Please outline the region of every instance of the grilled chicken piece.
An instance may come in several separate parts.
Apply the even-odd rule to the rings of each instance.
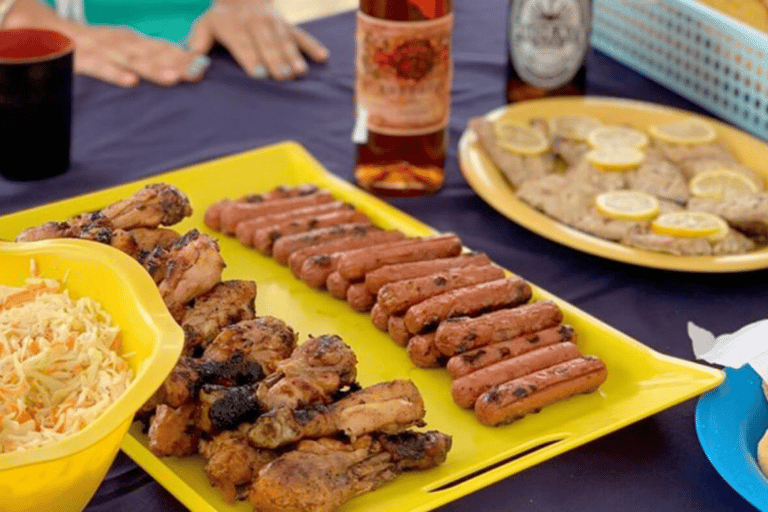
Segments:
[[[528,181],[521,186],[517,193],[519,198],[533,207],[561,222],[571,225],[591,210],[596,194],[600,192],[598,188],[588,182],[576,181],[570,181],[565,175],[553,174],[542,178]]]
[[[117,202],[102,209],[101,213],[109,219],[116,228],[129,229],[144,227],[153,228],[161,225],[168,226],[175,224],[192,214],[192,210],[189,200],[186,195],[177,188],[171,185],[163,183],[154,183],[147,186],[125,199]]]
[[[205,472],[213,486],[222,489],[225,501],[230,504],[236,503],[238,487],[251,483],[255,475],[267,464],[276,458],[278,454],[270,450],[254,448],[248,444],[246,437],[241,431],[235,430],[233,431],[225,431],[215,436],[209,441],[201,440],[199,444],[199,452],[206,461]]]
[[[730,226],[746,235],[758,244],[768,244],[768,193],[763,193],[755,196],[734,197],[722,202],[699,198],[693,198],[688,206],[689,210],[713,213],[724,218]]]
[[[628,187],[627,173],[623,172],[607,172],[596,167],[589,163],[585,158],[565,170],[564,175],[568,182],[569,186],[588,185],[600,192],[625,189]]]
[[[221,332],[224,327],[243,321],[253,319],[255,315],[255,299],[257,292],[257,285],[254,281],[234,280],[218,282],[210,291],[195,298],[191,304],[184,312],[180,324],[183,329],[185,337],[184,354],[189,355],[202,355],[195,352],[204,350]]]
[[[300,442],[295,450],[290,451],[274,460],[261,469],[250,490],[250,498],[255,510],[262,512],[332,512],[351,498],[375,489],[393,480],[405,471],[416,469],[428,469],[443,463],[451,446],[451,437],[438,432],[415,433],[406,432],[392,436],[362,436],[352,443],[346,443],[333,439],[307,440]]]
[[[627,174],[629,188],[647,193],[661,199],[675,202],[682,205],[689,200],[689,189],[687,181],[681,170],[676,166],[667,161],[659,159],[647,159],[638,169]]]
[[[270,316],[266,316],[243,321],[224,327],[203,353],[203,359],[217,361],[225,361],[235,353],[242,353],[245,360],[259,363],[268,374],[275,371],[277,363],[289,357],[296,347],[297,335],[293,329],[282,320]]]
[[[219,252],[218,245],[214,239],[193,229],[176,241],[167,252],[165,268],[162,279],[158,282],[158,288],[167,307],[178,321],[184,312],[183,306],[191,300],[209,291],[220,281],[225,264]]]
[[[261,411],[256,394],[256,386],[252,384],[240,386],[227,386],[204,384],[199,393],[197,424],[202,431],[209,433],[232,429],[244,422],[253,420]]]
[[[707,160],[713,160],[722,163],[732,164],[737,162],[736,157],[726,143],[716,142],[704,144],[673,144],[656,141],[652,149],[660,152],[663,158],[675,164],[680,166],[684,169],[698,161]]]
[[[165,228],[146,228],[143,227],[127,230],[134,239],[137,245],[137,251],[139,260],[142,254],[146,254],[158,247],[164,248],[168,248],[177,240],[182,236],[179,233],[171,229]]]
[[[328,404],[341,389],[354,384],[357,376],[355,352],[336,335],[324,335],[317,337],[311,337],[296,348],[289,358],[278,363],[276,369],[259,386],[258,397],[265,410],[287,407],[293,409],[306,407],[315,403]]]
[[[285,408],[273,410],[259,417],[248,432],[248,436],[254,447],[275,448],[306,438],[332,437],[339,433],[343,433],[353,440],[361,435],[374,432],[395,434],[413,426],[423,426],[424,406],[420,393],[411,380],[396,380],[375,385],[350,394],[346,397],[330,405],[298,410]]]
[[[644,229],[637,229],[629,232],[622,242],[628,246],[681,256],[712,256],[734,254],[740,254],[755,248],[754,242],[737,231],[731,230],[723,240],[717,241],[711,241],[705,238],[685,237],[678,237],[658,234]]]
[[[200,433],[195,424],[196,406],[192,404],[184,405],[178,408],[173,408],[161,403],[156,409],[150,423],[148,434],[150,451],[158,457],[171,456],[183,457],[196,453]]]
[[[637,221],[621,219],[614,219],[606,217],[599,213],[594,207],[589,210],[576,218],[575,217],[570,226],[592,235],[608,240],[619,242],[623,240],[631,232],[647,231],[650,225],[650,221]],[[674,202],[668,201],[662,199],[659,200],[660,208],[660,213],[665,213],[683,210],[683,207]]]
[[[15,239],[16,242],[26,242],[58,238],[64,238],[68,237],[70,227],[67,222],[50,221],[38,226],[28,228],[22,231]]]
[[[537,155],[520,155],[504,149],[498,145],[493,123],[483,118],[474,118],[469,121],[470,127],[476,135],[480,145],[491,161],[516,189],[526,181],[539,178],[555,171],[555,159],[553,154],[548,152]]]
[[[754,183],[759,193],[765,190],[765,180],[762,175],[742,164],[734,162],[724,161],[713,159],[701,159],[684,163],[681,168],[684,173],[689,180],[701,173],[712,170],[716,170],[724,168],[742,175]]]

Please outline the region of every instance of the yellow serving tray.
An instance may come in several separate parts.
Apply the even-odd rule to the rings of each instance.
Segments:
[[[288,269],[231,238],[206,230],[202,216],[209,205],[219,200],[267,190],[279,184],[313,183],[331,190],[337,196],[356,205],[382,227],[399,229],[412,236],[435,234],[431,228],[330,174],[299,145],[286,142],[2,217],[0,237],[12,238],[26,227],[96,209],[127,196],[149,183],[162,181],[176,185],[190,196],[195,215],[176,226],[181,232],[194,227],[219,237],[221,251],[227,264],[224,279],[252,279],[258,284],[257,314],[281,317],[298,331],[302,342],[309,335],[338,333],[358,354],[360,383],[364,386],[396,378],[411,378],[425,397],[427,427],[453,435],[453,447],[446,462],[436,469],[405,474],[377,490],[349,501],[340,511],[423,511],[435,508],[545,460],[716,387],[724,378],[722,371],[658,353],[565,302],[534,286],[535,297],[555,300],[563,310],[566,321],[576,328],[582,353],[601,356],[609,370],[609,377],[598,392],[573,398],[554,405],[507,426],[493,428],[480,425],[472,412],[457,407],[450,398],[450,379],[445,371],[414,368],[403,348],[373,326],[368,315],[354,312],[346,303],[309,287],[293,277]],[[200,457],[160,459],[151,454],[138,424],[134,424],[123,444],[123,450],[193,512],[252,510],[247,501],[231,507],[222,501],[220,493],[208,484]]]
[[[513,188],[486,155],[478,143],[476,134],[468,127],[458,142],[460,168],[470,187],[487,203],[507,218],[543,237],[583,252],[617,261],[646,267],[688,272],[719,273],[740,272],[768,268],[768,245],[744,254],[715,256],[679,256],[634,248],[600,238],[575,229],[557,221],[518,199]],[[548,118],[555,115],[592,115],[608,124],[633,126],[645,130],[653,123],[665,124],[688,118],[702,119],[715,126],[719,138],[731,148],[741,162],[762,175],[768,182],[768,170],[764,164],[768,159],[768,144],[742,131],[710,118],[682,110],[641,101],[613,98],[588,97],[584,98],[563,97],[527,101],[497,108],[485,115],[490,121],[501,116],[525,123],[534,118]]]

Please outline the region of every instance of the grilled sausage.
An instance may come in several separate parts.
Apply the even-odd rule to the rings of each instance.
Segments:
[[[437,349],[434,344],[434,340],[435,332],[423,334],[414,336],[408,340],[407,347],[407,354],[415,366],[422,368],[438,368],[445,365],[446,357],[441,353]]]
[[[291,253],[297,250],[354,235],[361,235],[371,231],[378,231],[379,228],[371,225],[369,220],[361,223],[347,223],[312,229],[306,232],[283,236],[276,240],[272,248],[272,256],[279,263],[283,265],[287,265]]]
[[[564,362],[494,387],[480,396],[475,403],[474,410],[479,421],[484,425],[493,426],[510,423],[530,413],[535,412],[548,405],[581,393],[589,393],[594,391],[607,379],[607,369],[600,359],[590,356],[585,356]]]
[[[365,274],[365,283],[370,292],[376,294],[383,285],[393,282],[400,281],[426,276],[456,268],[470,266],[483,266],[491,264],[490,258],[486,254],[468,253],[449,258],[443,258],[386,265]]]
[[[370,311],[371,320],[374,326],[383,331],[387,333],[389,315],[383,312],[380,307],[376,302],[372,307]]]
[[[352,281],[363,280],[366,273],[385,265],[410,261],[415,261],[449,257],[458,255],[462,249],[461,241],[456,235],[448,234],[426,238],[405,240],[384,246],[374,251],[362,249],[345,253],[339,258],[337,269],[342,276]]]
[[[569,343],[559,343],[537,349],[512,358],[501,361],[476,371],[453,381],[451,388],[451,395],[456,404],[464,408],[472,408],[478,397],[494,386],[516,379],[562,362],[577,358],[581,355],[576,345]]]
[[[399,345],[405,347],[412,336],[405,327],[405,323],[402,316],[391,315],[388,319],[387,331],[392,339]]]
[[[376,302],[376,295],[372,294],[366,287],[364,282],[351,283],[346,292],[346,299],[352,309],[358,312],[363,312],[370,311]]]
[[[562,342],[576,343],[576,331],[569,325],[564,324],[557,326],[496,343],[472,350],[451,357],[446,364],[446,369],[453,379],[457,379],[475,371],[508,358],[515,357],[538,348]]]
[[[528,302],[532,295],[531,286],[520,277],[509,277],[452,290],[429,298],[410,307],[405,314],[406,326],[411,333],[416,334],[425,330],[433,329],[444,319],[460,316],[471,316],[505,307],[514,307]]]
[[[318,216],[333,212],[350,211],[355,211],[354,207],[350,204],[337,201],[332,201],[315,205],[311,205],[296,209],[263,215],[239,222],[235,228],[235,235],[242,244],[249,247],[253,247],[253,241],[254,233],[261,229],[295,220],[302,220],[311,219]]]
[[[487,345],[558,325],[562,322],[563,316],[561,311],[553,301],[544,300],[512,308],[507,308],[474,317],[459,317],[446,319],[437,326],[435,344],[444,355],[450,356],[461,353],[474,348]]]
[[[350,282],[344,278],[337,272],[332,272],[328,277],[326,281],[326,288],[333,297],[343,300],[345,300],[347,292],[350,286]]]
[[[314,228],[331,226],[346,223],[359,223],[368,221],[368,218],[361,212],[354,210],[328,212],[324,214],[287,221],[257,230],[253,234],[252,241],[255,248],[265,255],[271,255],[273,244],[282,236],[305,232]]]
[[[289,267],[294,275],[300,278],[303,264],[311,257],[322,255],[329,255],[336,252],[364,247],[370,247],[379,244],[391,242],[404,239],[405,235],[398,231],[375,231],[366,233],[352,235],[348,237],[293,251],[289,257]]]
[[[410,307],[424,300],[448,291],[475,284],[499,279],[504,277],[504,271],[499,267],[492,264],[480,267],[467,267],[457,268],[435,274],[387,284],[380,289],[377,295],[377,301],[385,313],[390,314],[403,313]]]
[[[221,212],[220,219],[222,232],[228,235],[234,235],[237,223],[263,215],[289,211],[312,205],[316,205],[336,201],[329,192],[321,190],[315,193],[303,196],[272,200],[255,203],[231,202],[225,205]]]
[[[281,185],[265,193],[245,196],[235,201],[225,199],[211,205],[206,212],[204,218],[205,225],[215,231],[221,231],[221,214],[227,204],[232,202],[251,203],[260,203],[273,200],[312,194],[318,191],[317,185],[311,184],[304,184],[293,187],[290,187]]]

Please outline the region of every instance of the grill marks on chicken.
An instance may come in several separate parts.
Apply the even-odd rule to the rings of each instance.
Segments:
[[[107,217],[116,228],[128,229],[137,228],[153,228],[161,225],[166,226],[174,225],[192,214],[190,202],[186,195],[174,186],[162,183],[155,183],[146,186],[128,198],[108,206],[101,210],[102,214]]]
[[[295,449],[282,455],[261,469],[250,490],[250,497],[255,509],[264,512],[331,512],[350,499],[375,489],[393,480],[406,471],[417,469],[430,469],[444,462],[452,442],[451,437],[435,431],[421,433],[409,432],[391,436],[381,434],[365,435],[350,443],[328,438],[301,441]]]
[[[354,440],[361,435],[378,431],[391,434],[398,433],[414,426],[424,426],[423,418],[425,414],[425,410],[422,398],[416,386],[410,380],[396,380],[377,384],[353,393],[329,406],[319,406],[303,409],[279,408],[271,411],[258,418],[248,432],[249,439],[254,446],[266,448],[276,448],[306,438],[331,437],[341,433]]]

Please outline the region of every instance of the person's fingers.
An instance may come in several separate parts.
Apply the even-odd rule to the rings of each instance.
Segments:
[[[126,70],[114,64],[105,58],[101,59],[86,56],[86,57],[75,59],[75,69],[76,73],[92,77],[98,79],[123,87],[133,87],[139,82],[139,78],[136,74]]]
[[[267,74],[263,57],[257,49],[248,32],[233,17],[225,16],[218,16],[212,19],[212,25],[214,36],[228,51],[246,73],[255,78],[266,78]]]
[[[274,40],[277,44],[284,58],[284,60],[292,69],[292,76],[302,76],[306,74],[308,70],[307,64],[304,58],[301,54],[285,23],[281,21],[277,21],[274,32]]]
[[[186,45],[191,52],[202,54],[207,54],[213,47],[215,40],[214,33],[211,27],[210,17],[204,15],[194,25]]]
[[[299,49],[307,55],[312,60],[319,63],[326,62],[328,59],[330,54],[328,49],[317,39],[313,36],[299,27],[291,26],[290,29],[291,34]]]
[[[259,17],[258,22],[253,24],[251,31],[253,39],[271,76],[277,80],[289,80],[295,76],[295,71],[289,60],[283,53],[279,39],[280,37],[276,30],[274,20],[270,15]]]

